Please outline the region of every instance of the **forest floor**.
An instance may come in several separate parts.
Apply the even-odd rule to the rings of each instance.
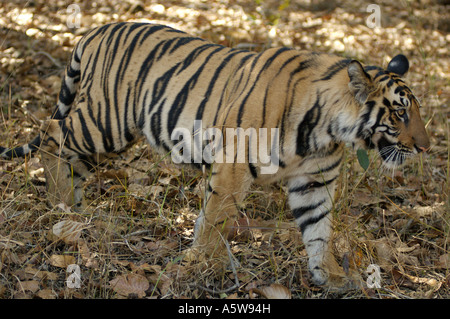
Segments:
[[[405,79],[423,105],[420,111],[433,145],[428,153],[415,158],[394,174],[382,171],[378,157],[370,152],[370,166],[366,172],[358,163],[355,150],[347,149],[335,203],[333,251],[343,270],[356,269],[367,284],[361,289],[338,293],[311,286],[305,249],[288,207],[283,183],[253,188],[247,197],[242,211],[251,226],[230,244],[235,266],[214,280],[205,273],[194,273],[182,260],[183,251],[192,244],[194,223],[202,204],[205,180],[202,174],[185,167],[176,167],[163,157],[153,153],[146,143],[140,143],[96,173],[86,186],[86,196],[93,204],[81,213],[62,206],[52,207],[47,206],[44,174],[39,156],[11,161],[0,159],[0,298],[235,298],[244,299],[270,297],[313,298],[450,298],[449,126],[450,122],[449,87],[450,60],[449,43],[450,6],[444,1],[378,1],[380,11],[379,20],[370,1],[309,1],[239,0],[97,1],[64,1],[0,1],[0,138],[2,146],[17,146],[31,140],[37,133],[41,121],[49,116],[55,105],[65,64],[74,45],[89,28],[117,21],[147,21],[167,24],[217,43],[259,51],[268,47],[283,46],[327,52],[358,59],[365,63],[383,66],[396,54],[402,53],[409,57],[411,68]],[[373,264],[380,267],[380,288],[370,287],[371,274],[365,271]]]

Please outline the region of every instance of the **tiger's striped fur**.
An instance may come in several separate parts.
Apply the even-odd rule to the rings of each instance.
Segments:
[[[238,215],[238,204],[243,201],[246,191],[253,182],[266,183],[283,179],[287,181],[290,208],[300,228],[309,258],[309,269],[315,284],[334,284],[327,268],[328,244],[331,233],[331,210],[345,142],[357,147],[378,149],[385,166],[393,167],[403,164],[405,158],[429,148],[429,141],[419,113],[417,100],[400,77],[408,70],[408,62],[402,54],[394,58],[386,70],[373,66],[362,66],[359,62],[327,54],[282,48],[269,49],[259,54],[220,46],[165,26],[139,23],[116,23],[93,29],[83,37],[74,49],[63,79],[58,102],[53,117],[42,125],[40,135],[28,145],[13,149],[1,148],[2,157],[22,156],[39,148],[45,169],[50,202],[80,206],[82,201],[82,183],[101,157],[127,149],[139,136],[144,136],[153,147],[163,153],[171,152],[176,142],[171,139],[172,132],[180,127],[193,131],[194,120],[201,120],[205,128],[279,128],[278,169],[275,174],[261,174],[262,163],[216,163],[212,165],[205,210],[199,219],[193,251],[200,252],[206,259],[223,254],[222,238],[226,238]]]

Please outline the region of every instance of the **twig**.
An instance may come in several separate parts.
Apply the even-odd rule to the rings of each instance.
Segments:
[[[54,58],[48,53],[43,51],[39,51],[34,54],[34,56],[35,56],[39,54],[41,54],[47,57],[53,64],[59,68],[60,68],[64,67]]]

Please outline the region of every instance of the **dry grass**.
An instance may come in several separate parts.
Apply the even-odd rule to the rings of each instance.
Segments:
[[[414,2],[382,3],[382,28],[373,31],[364,25],[368,1],[352,1],[351,5],[333,1],[322,7],[308,5],[307,1],[292,2],[288,8],[280,8],[271,1],[255,1],[203,2],[174,0],[162,7],[149,3],[134,5],[112,1],[110,7],[95,1],[82,6],[82,25],[95,25],[114,21],[147,18],[170,24],[225,45],[284,45],[333,52],[376,64],[386,65],[386,58],[402,51],[411,59],[412,68],[407,80],[423,103],[422,113],[433,145],[430,154],[418,157],[402,170],[395,173],[381,171],[376,154],[371,154],[371,163],[367,172],[360,169],[353,150],[348,150],[335,204],[335,236],[333,243],[336,257],[345,270],[357,268],[365,282],[365,270],[371,263],[381,266],[381,288],[336,293],[309,286],[306,255],[299,232],[293,224],[282,184],[254,188],[247,196],[242,212],[250,226],[239,229],[238,239],[230,244],[234,267],[213,279],[209,272],[191,268],[180,260],[192,241],[195,218],[201,207],[205,181],[202,173],[174,166],[161,156],[153,154],[146,144],[139,143],[120,158],[107,164],[86,184],[86,195],[93,204],[80,214],[64,207],[49,208],[46,204],[43,171],[38,157],[24,160],[0,161],[0,298],[108,298],[131,297],[160,298],[252,298],[254,290],[277,282],[287,288],[294,298],[448,298],[450,289],[450,256],[449,153],[448,28],[444,23],[449,8],[431,1],[420,5]],[[24,0],[20,6],[0,2],[0,70],[1,144],[11,146],[23,143],[36,134],[40,119],[48,115],[56,100],[61,72],[70,51],[77,39],[65,26],[66,7],[49,5],[35,0],[33,8]],[[68,263],[80,265],[81,287],[73,290],[66,283]],[[72,236],[62,239],[57,226],[75,227],[67,231]]]

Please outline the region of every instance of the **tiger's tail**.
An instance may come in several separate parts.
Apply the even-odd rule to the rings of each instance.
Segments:
[[[81,54],[82,52],[81,45],[80,43],[73,49],[71,57],[69,62],[67,65],[63,79],[62,79],[60,91],[57,104],[51,118],[59,120],[64,119],[69,113],[74,100],[76,96],[78,85],[80,78],[81,73],[80,70]]]
[[[68,115],[76,95],[78,84],[80,80],[80,76],[81,46],[77,45],[73,51],[69,62],[67,65],[64,76],[62,80],[57,104],[52,114],[52,119],[62,120]],[[22,157],[33,153],[39,149],[41,142],[41,137],[39,134],[30,142],[19,147],[9,148],[0,146],[0,157],[7,159],[11,159],[15,157]]]

